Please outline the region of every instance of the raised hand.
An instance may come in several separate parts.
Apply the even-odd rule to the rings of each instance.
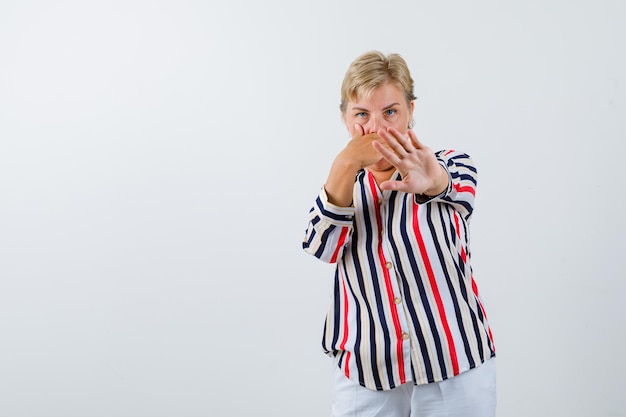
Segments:
[[[363,127],[358,124],[354,124],[354,136],[338,156],[342,160],[346,163],[355,166],[357,170],[373,164],[379,161],[383,158],[381,154],[374,149],[373,142],[381,139],[377,132],[365,135]]]
[[[344,149],[338,154],[333,163],[327,180],[325,184],[325,189],[330,202],[339,206],[349,206],[352,202],[352,195],[355,177],[359,170],[383,160],[383,156],[374,148],[373,143],[381,139],[378,133],[372,133],[365,135],[363,127],[356,123],[352,132],[354,136],[348,143]]]
[[[379,129],[378,134],[383,141],[374,140],[372,145],[381,155],[399,171],[402,177],[402,181],[388,180],[378,185],[384,190],[395,190],[417,194],[423,194],[431,196],[438,195],[448,187],[448,175],[445,169],[441,166],[432,150],[420,142],[412,130],[405,135],[393,127]]]

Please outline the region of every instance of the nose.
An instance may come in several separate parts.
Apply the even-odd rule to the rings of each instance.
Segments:
[[[384,121],[382,117],[378,115],[371,115],[366,126],[366,134],[376,133],[380,128],[384,127]]]

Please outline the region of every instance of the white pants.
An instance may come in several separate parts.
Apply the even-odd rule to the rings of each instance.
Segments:
[[[332,412],[331,417],[494,417],[496,405],[496,376],[495,359],[490,359],[480,366],[449,379],[439,382],[416,386],[410,382],[388,391],[371,391],[350,380],[335,365],[334,378]]]

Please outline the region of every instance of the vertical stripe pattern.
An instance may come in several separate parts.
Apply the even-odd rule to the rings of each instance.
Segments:
[[[393,191],[381,191],[368,170],[360,170],[355,181],[352,207],[338,207],[330,203],[323,188],[309,214],[310,219],[303,242],[303,250],[326,262],[336,264],[333,298],[324,325],[322,347],[326,353],[336,358],[337,364],[347,377],[367,388],[375,390],[388,390],[412,380],[416,385],[445,380],[475,367],[496,354],[491,332],[470,264],[469,225],[473,209],[477,179],[477,172],[469,156],[455,151],[441,151],[436,154],[440,164],[448,170],[450,180],[448,188],[442,195],[432,198]]]

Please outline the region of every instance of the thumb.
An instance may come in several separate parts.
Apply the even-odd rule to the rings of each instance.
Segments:
[[[358,123],[354,125],[355,132],[356,134],[361,136],[364,135],[364,128]]]

